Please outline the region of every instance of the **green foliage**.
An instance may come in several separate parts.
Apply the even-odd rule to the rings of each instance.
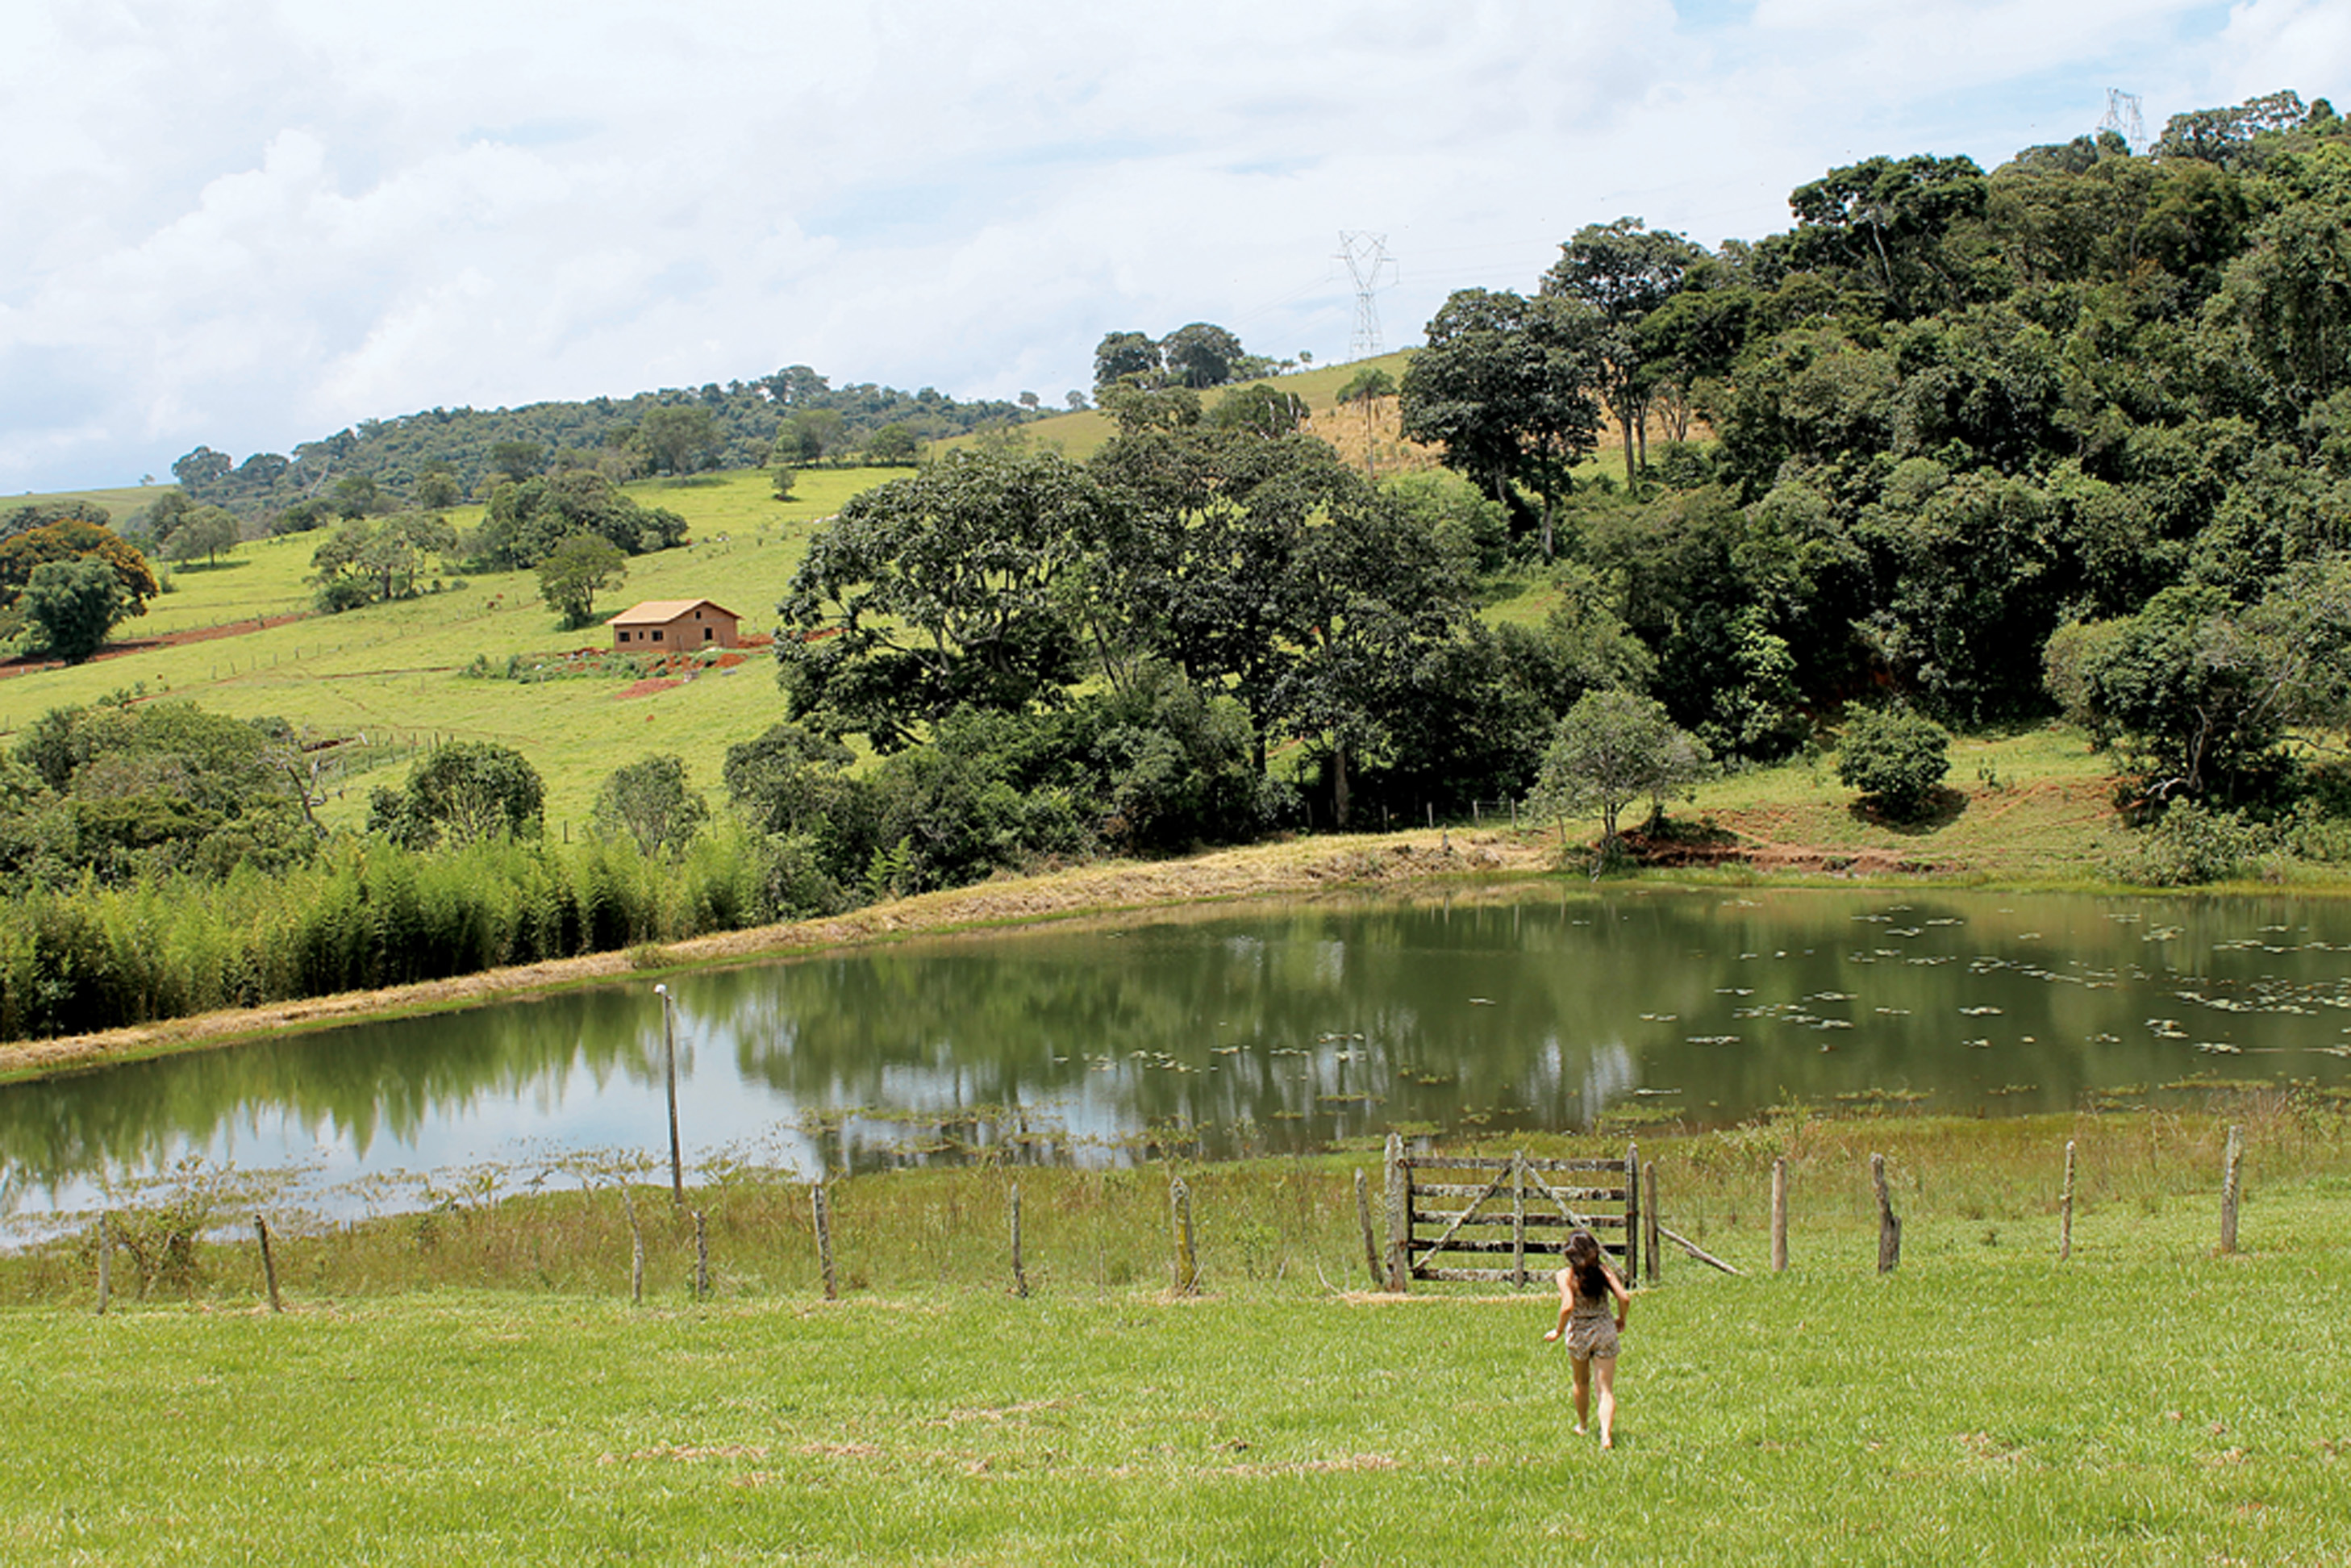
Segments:
[[[116,578],[117,619],[144,614],[147,601],[161,590],[146,558],[104,525],[78,515],[47,522],[0,539],[0,602],[11,601],[25,591],[36,571],[44,565],[93,559],[104,562]]]
[[[1554,511],[1568,487],[1570,471],[1593,451],[1600,421],[1598,392],[1602,373],[1597,316],[1576,302],[1551,295],[1529,300],[1514,293],[1468,289],[1454,293],[1427,326],[1427,344],[1408,367],[1401,386],[1402,428],[1407,438],[1441,446],[1446,465],[1468,476],[1512,515],[1514,533],[1536,526],[1544,559],[1553,555]],[[1541,513],[1531,518],[1517,489],[1522,483],[1542,497]]]
[[[102,559],[86,557],[69,561],[47,561],[34,568],[18,601],[37,651],[76,664],[96,652],[127,608],[116,571]]]
[[[2170,800],[2152,825],[2138,831],[2126,851],[2110,860],[2105,870],[2117,880],[2139,885],[2163,887],[2199,884],[2238,879],[2258,869],[2264,857],[2277,847],[2276,834],[2234,811],[2212,809],[2188,799]]]
[[[369,830],[407,848],[428,848],[446,838],[462,845],[488,839],[537,837],[542,827],[543,784],[538,773],[519,752],[496,743],[453,741],[436,747],[413,768],[404,786],[397,789],[379,786],[370,793]]]
[[[1865,708],[1850,717],[1841,740],[1837,775],[1841,783],[1877,801],[1883,812],[1897,821],[1918,816],[1934,798],[1949,768],[1949,734],[1931,720],[1907,708]]]
[[[1529,810],[1541,821],[1598,811],[1603,824],[1603,841],[1595,872],[1617,852],[1619,812],[1629,803],[1646,796],[1661,810],[1664,799],[1689,789],[1703,776],[1709,759],[1704,745],[1674,725],[1662,706],[1654,700],[1618,687],[1586,692],[1560,721],[1528,801]]]
[[[685,541],[686,520],[667,507],[643,507],[599,473],[576,470],[496,486],[491,495],[479,529],[467,547],[482,570],[535,568],[566,540],[583,535],[599,537],[622,552],[632,556],[670,549]]]
[[[234,551],[240,541],[240,526],[235,515],[221,507],[205,506],[186,509],[162,538],[165,557],[175,562],[189,562],[202,556],[210,565],[220,554]]]
[[[347,520],[312,554],[319,608],[332,612],[415,595],[418,578],[431,559],[446,560],[456,549],[455,528],[436,512],[407,511],[372,522],[357,517]]]
[[[581,533],[560,541],[538,562],[538,576],[540,594],[545,602],[560,615],[564,628],[574,629],[589,624],[592,619],[594,595],[626,580],[626,555],[603,537]]]
[[[685,763],[674,755],[647,757],[618,769],[609,776],[597,796],[593,817],[599,828],[608,832],[625,833],[645,857],[682,852],[710,816],[705,800],[687,788]]]

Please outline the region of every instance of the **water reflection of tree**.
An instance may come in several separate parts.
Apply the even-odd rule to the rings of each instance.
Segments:
[[[682,977],[681,1044],[783,1100],[778,1117],[868,1107],[917,1119],[896,1124],[837,1115],[810,1146],[833,1166],[991,1139],[1015,1157],[1196,1130],[1209,1152],[1309,1148],[1405,1124],[1457,1132],[1583,1128],[1630,1101],[1720,1124],[1774,1104],[1933,1086],[1932,1108],[1973,1108],[1986,1091],[2027,1085],[2008,1106],[2064,1110],[2095,1087],[2168,1081],[2212,1065],[2192,1040],[2251,1037],[2252,1019],[2179,998],[2192,988],[2238,1001],[2285,983],[2341,1002],[2343,965],[2327,940],[2351,930],[2330,908],[2267,900],[2175,902],[1890,893],[1593,890],[1589,886],[1479,889],[1406,903],[1344,901],[1137,917],[1113,925],[935,940]],[[0,1147],[18,1184],[47,1185],[99,1168],[148,1168],[275,1113],[363,1153],[382,1137],[413,1142],[434,1118],[565,1096],[583,1071],[599,1089],[623,1081],[658,1097],[659,1015],[641,985],[320,1033],[0,1092]],[[2263,1041],[2339,1040],[2332,1001],[2325,1017],[2262,1016]],[[2183,1019],[2181,1040],[2149,1041],[2150,1012]]]
[[[475,1105],[561,1094],[574,1072],[584,1068],[600,1086],[621,1075],[650,1083],[658,1071],[646,1040],[658,1037],[658,1018],[635,996],[600,990],[454,1014],[360,1025],[125,1066],[41,1083],[0,1088],[0,1151],[11,1170],[10,1188],[47,1187],[99,1170],[157,1170],[185,1149],[229,1141],[247,1124],[281,1118],[322,1144],[345,1143],[362,1157],[381,1136],[411,1142],[427,1124]]]

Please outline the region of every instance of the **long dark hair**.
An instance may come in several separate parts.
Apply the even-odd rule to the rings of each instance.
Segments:
[[[1578,1228],[1569,1237],[1566,1246],[1566,1258],[1573,1273],[1577,1293],[1588,1299],[1604,1301],[1609,1295],[1608,1276],[1603,1262],[1603,1254],[1595,1238],[1587,1230]]]

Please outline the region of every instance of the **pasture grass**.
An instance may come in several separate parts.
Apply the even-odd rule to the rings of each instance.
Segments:
[[[384,1293],[314,1280],[309,1240],[280,1245],[290,1309],[273,1317],[246,1287],[124,1302],[105,1319],[54,1298],[0,1310],[0,1364],[12,1391],[10,1442],[0,1446],[0,1561],[126,1563],[270,1560],[393,1563],[1319,1563],[1455,1561],[1491,1552],[1535,1563],[2339,1563],[2351,1544],[2342,1498],[2351,1428],[2327,1356],[2351,1298],[2351,1210],[2339,1115],[2276,1101],[2231,1108],[2253,1131],[2241,1254],[2212,1252],[2213,1118],[2138,1114],[2008,1124],[1785,1117],[1663,1145],[1668,1224],[1698,1224],[1674,1195],[1697,1185],[1747,1193],[1740,1217],[1717,1216],[1707,1243],[1751,1270],[1731,1280],[1676,1258],[1633,1309],[1616,1452],[1570,1436],[1564,1360],[1539,1337],[1552,1315],[1543,1290],[1421,1286],[1405,1301],[1339,1288],[1363,1279],[1344,1157],[1193,1168],[1208,1293],[1176,1301],[1165,1289],[1165,1171],[1021,1171],[1031,1241],[1049,1259],[1094,1187],[1127,1212],[1140,1270],[1124,1282],[1045,1262],[1024,1300],[1004,1288],[1001,1195],[1012,1171],[898,1172],[836,1183],[842,1246],[894,1259],[827,1304],[806,1273],[731,1258],[713,1301],[690,1301],[679,1273],[656,1273],[642,1307],[611,1281],[405,1282]],[[1879,1278],[1857,1150],[1891,1146],[1907,1229],[1902,1268]],[[1763,1270],[1757,1179],[1776,1149],[1799,1163],[1793,1268]],[[2092,1146],[2072,1262],[2055,1260],[2048,1177],[2065,1134]],[[1313,1241],[1249,1268],[1235,1228],[1317,1211]],[[373,1225],[414,1258],[454,1246],[468,1210]],[[637,1193],[662,1254],[679,1230],[657,1188]],[[608,1215],[620,1205],[603,1190],[563,1203]],[[1972,1212],[1997,1187],[2018,1218]]]
[[[744,664],[647,696],[622,697],[622,679],[470,680],[460,674],[478,657],[499,672],[514,658],[528,671],[569,650],[610,646],[601,621],[641,599],[711,597],[746,617],[745,630],[765,629],[817,523],[893,470],[822,468],[801,473],[793,501],[775,502],[768,473],[748,470],[685,482],[643,481],[627,487],[643,504],[670,507],[690,519],[692,545],[629,560],[627,582],[598,600],[598,625],[567,632],[538,598],[536,573],[517,571],[444,579],[442,592],[222,638],[146,649],[72,667],[0,678],[0,745],[51,707],[85,705],[122,690],[188,699],[238,717],[280,716],[325,737],[361,734],[423,745],[437,737],[496,741],[523,750],[546,780],[549,831],[585,825],[596,790],[611,769],[645,755],[672,751],[684,758],[695,787],[715,792],[726,747],[754,737],[782,716],[770,659],[755,652]],[[173,570],[174,589],[120,633],[131,640],[308,610],[310,559],[323,535],[251,541],[215,567]],[[366,787],[356,781],[340,789],[321,815],[353,826],[364,820]],[[452,513],[462,528],[475,517]]]

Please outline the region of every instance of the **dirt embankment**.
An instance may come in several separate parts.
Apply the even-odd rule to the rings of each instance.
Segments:
[[[1368,839],[1313,839],[1217,852],[1180,862],[1098,863],[1032,877],[1003,879],[874,906],[831,918],[719,934],[661,947],[662,967],[719,964],[986,925],[1353,886],[1384,886],[1445,877],[1536,872],[1552,865],[1554,847],[1534,835],[1417,831]],[[387,1015],[439,1010],[614,978],[639,972],[639,958],[630,952],[611,952],[406,986],[224,1011],[86,1035],[0,1045],[0,1079],[36,1076],[226,1044],[281,1030]]]

